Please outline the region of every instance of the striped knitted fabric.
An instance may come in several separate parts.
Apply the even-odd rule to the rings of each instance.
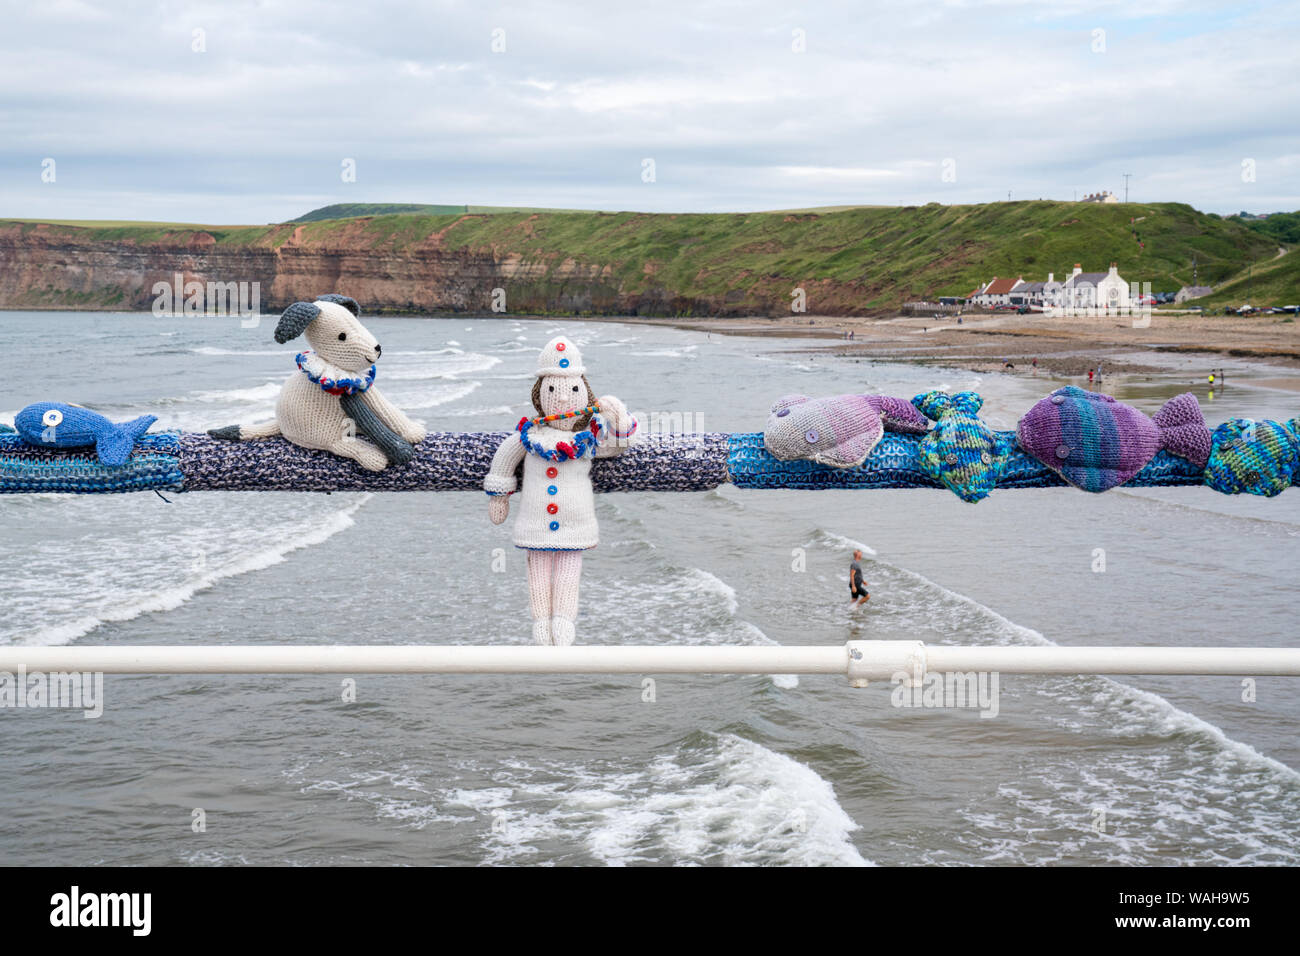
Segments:
[[[996,485],[1013,448],[1005,433],[996,432],[977,416],[983,400],[977,393],[966,391],[950,396],[941,391],[932,391],[913,397],[912,404],[936,422],[935,427],[921,439],[919,464],[923,470],[967,502],[974,503],[984,498]]]
[[[184,475],[180,460],[180,437],[172,433],[148,434],[137,440],[129,458],[124,465],[105,465],[99,459],[94,447],[64,448],[29,444],[14,434],[0,434],[0,493],[62,492],[67,493],[112,493],[155,490],[183,491]]]
[[[1163,448],[1203,466],[1210,451],[1210,435],[1195,397],[1189,393],[1172,398],[1153,418],[1107,395],[1066,385],[1035,405],[1019,422],[1017,433],[1019,445],[1076,487],[1089,492],[1102,492],[1131,480]]]
[[[1247,493],[1272,498],[1293,483],[1300,468],[1300,419],[1293,419],[1285,425],[1269,420],[1233,419],[1219,426],[1213,431],[1212,449],[1204,474],[1204,484],[1224,494]]]

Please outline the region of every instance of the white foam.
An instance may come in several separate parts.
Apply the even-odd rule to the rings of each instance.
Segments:
[[[481,385],[477,380],[419,389],[396,389],[386,397],[404,411],[433,408],[460,400],[477,390]]]
[[[207,404],[218,403],[228,404],[247,403],[263,403],[272,402],[278,397],[283,381],[272,381],[262,385],[244,388],[201,391],[194,393],[191,400]]]
[[[719,598],[725,607],[727,615],[734,616],[739,608],[735,589],[710,572],[699,568],[691,568],[686,573],[688,587],[694,586],[699,591]]]
[[[391,366],[381,366],[376,380],[381,384],[390,381],[402,381],[423,379],[454,378],[461,375],[485,371],[501,363],[501,359],[495,356],[472,353],[460,353],[452,358],[444,358],[438,362]]]
[[[292,552],[319,544],[354,524],[353,515],[371,496],[367,494],[348,506],[318,520],[297,536],[282,536],[275,544],[250,552],[238,552],[230,559],[209,567],[205,560],[202,569],[191,569],[190,574],[178,582],[153,589],[106,595],[102,604],[93,613],[19,634],[11,643],[32,646],[47,646],[68,644],[106,623],[128,621],[145,614],[172,610],[187,602],[196,593],[210,588],[223,579],[263,569],[282,562]],[[77,593],[79,603],[84,602],[84,595]]]
[[[1221,728],[1195,715],[1177,708],[1165,698],[1104,676],[1067,678],[1059,683],[1064,688],[1079,691],[1081,682],[1095,681],[1104,697],[1095,715],[1099,720],[1106,720],[1118,734],[1152,733],[1164,735],[1190,734],[1210,743],[1246,766],[1266,770],[1290,785],[1300,784],[1300,772],[1244,743],[1227,736]],[[947,588],[914,571],[883,561],[878,562],[972,610],[994,625],[994,634],[1001,642],[1047,646],[1059,646],[1040,632],[1016,623],[976,600]],[[1071,704],[1084,707],[1085,690]]]
[[[848,551],[861,550],[864,554],[873,556],[877,554],[876,550],[864,543],[833,532],[818,529],[814,534],[813,540],[809,543],[809,547],[815,543],[820,542],[834,548]]]
[[[235,350],[209,346],[192,347],[190,351],[195,354],[209,356],[230,356],[234,355],[249,356],[284,356],[291,359],[299,350],[287,350],[283,349],[269,350]]]
[[[705,743],[685,746],[639,765],[618,758],[581,764],[511,760],[459,769],[484,778],[482,785],[441,786],[445,772],[415,772],[403,765],[394,770],[361,770],[308,783],[306,766],[286,771],[304,793],[321,792],[370,805],[377,818],[414,830],[433,824],[473,827],[486,864],[521,863],[539,859],[552,843],[581,850],[606,866],[642,863],[701,865],[871,865],[855,848],[849,836],[859,827],[837,802],[833,786],[807,765],[734,734],[709,734]]]

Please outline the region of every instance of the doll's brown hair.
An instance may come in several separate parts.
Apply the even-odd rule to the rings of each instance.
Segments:
[[[542,417],[545,413],[541,403],[541,396],[542,378],[538,377],[534,385],[531,394],[532,403],[538,415]],[[587,394],[585,406],[590,406],[596,404],[596,397],[585,375],[581,379]],[[585,413],[577,418],[574,427],[574,431],[580,431],[588,427],[592,417],[592,413]]]

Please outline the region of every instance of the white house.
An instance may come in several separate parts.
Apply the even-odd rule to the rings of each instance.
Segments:
[[[1010,297],[1013,290],[1017,285],[1023,285],[1023,277],[1012,279],[1008,278],[1002,279],[995,277],[978,292],[971,297],[972,304],[987,307],[1011,304]]]
[[[1213,290],[1212,287],[1191,285],[1182,287],[1175,295],[1174,302],[1179,303],[1211,294]]]
[[[1118,274],[1116,263],[1112,263],[1107,273],[1084,273],[1077,262],[1071,275],[1061,286],[1061,305],[1066,308],[1095,308],[1122,309],[1129,307],[1129,286]]]
[[[1049,272],[1047,281],[1043,284],[1042,295],[1042,304],[1047,307],[1060,307],[1063,302],[1062,284],[1054,279],[1054,273]]]

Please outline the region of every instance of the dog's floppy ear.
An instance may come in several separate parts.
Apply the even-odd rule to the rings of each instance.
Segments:
[[[334,293],[317,296],[317,301],[326,301],[342,305],[350,311],[355,317],[359,317],[360,308],[357,302],[353,299],[349,297]]]
[[[295,302],[284,311],[275,330],[274,337],[277,343],[283,344],[302,334],[310,323],[318,317],[321,310],[317,305],[305,302]]]

